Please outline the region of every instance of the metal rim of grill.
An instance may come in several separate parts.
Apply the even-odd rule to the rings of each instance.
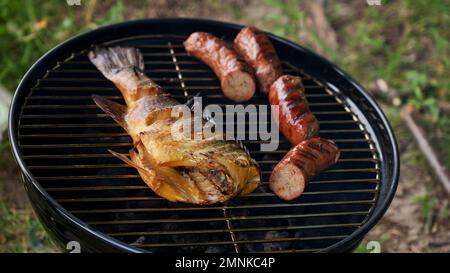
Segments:
[[[338,144],[342,155],[337,165],[312,180],[302,196],[291,202],[280,201],[267,187],[267,178],[274,165],[291,146],[281,137],[279,150],[271,153],[262,153],[253,148],[262,141],[245,141],[252,155],[260,164],[263,176],[263,185],[247,197],[238,197],[223,205],[201,206],[171,203],[153,195],[134,170],[123,164],[107,152],[107,147],[124,152],[131,147],[130,137],[93,103],[89,96],[95,93],[118,101],[122,99],[119,91],[99,73],[86,57],[86,52],[92,44],[137,46],[143,53],[146,65],[146,74],[174,95],[180,102],[200,92],[206,103],[232,104],[222,96],[217,79],[208,67],[185,53],[181,42],[193,31],[207,31],[231,41],[242,26],[207,20],[173,18],[134,21],[103,27],[76,37],[59,45],[44,56],[30,69],[18,87],[11,106],[9,135],[13,153],[24,177],[24,183],[37,214],[46,227],[62,242],[77,240],[86,242],[86,251],[155,251],[179,248],[188,251],[204,250],[214,246],[225,252],[268,252],[274,244],[277,248],[271,252],[346,251],[354,247],[382,216],[393,198],[398,181],[399,163],[396,141],[389,124],[379,107],[360,85],[334,65],[321,57],[287,40],[270,35],[275,47],[283,62],[285,73],[299,75],[303,78],[310,107],[320,121],[321,131],[320,136],[332,139]],[[267,99],[260,93],[247,103],[267,104]]]

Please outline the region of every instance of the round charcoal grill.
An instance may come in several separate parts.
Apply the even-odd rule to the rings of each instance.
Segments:
[[[152,252],[337,252],[350,251],[382,216],[394,196],[399,174],[399,161],[395,137],[383,113],[371,97],[350,77],[328,61],[296,44],[273,35],[269,35],[283,63],[285,73],[302,76],[308,101],[321,126],[320,136],[334,140],[341,150],[341,158],[337,164],[313,179],[302,196],[290,202],[282,201],[269,190],[267,183],[270,172],[291,146],[284,138],[280,137],[278,151],[260,152],[261,140],[243,142],[261,166],[263,183],[256,191],[247,196],[234,198],[226,204],[203,206],[169,202],[153,194],[135,171],[108,153],[107,148],[126,153],[131,147],[131,139],[116,123],[93,103],[90,95],[97,94],[123,103],[120,93],[88,60],[86,53],[93,44],[137,46],[144,54],[147,75],[170,92],[182,103],[200,92],[204,104],[234,104],[223,97],[217,78],[207,66],[186,54],[181,42],[194,31],[208,31],[231,42],[242,26],[214,21],[189,19],[159,19],[129,22],[103,27],[76,37],[56,47],[39,60],[28,72],[19,86],[13,100],[10,116],[10,139],[14,155],[23,173],[24,183],[35,210],[46,228],[64,247],[68,241],[79,241],[82,251],[91,252],[107,251]],[[267,105],[267,98],[258,93],[248,104]]]

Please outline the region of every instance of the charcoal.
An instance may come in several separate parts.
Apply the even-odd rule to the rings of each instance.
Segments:
[[[174,234],[169,236],[173,243],[179,244],[183,244],[196,243],[201,242],[210,241],[210,236],[205,234],[200,235],[198,234]],[[191,230],[195,227],[195,223],[183,222],[172,222],[168,223],[161,224],[161,230],[166,231],[172,231]],[[203,252],[206,248],[206,246],[200,245],[201,246],[194,245],[190,246],[185,246],[173,248],[177,253],[193,253]],[[177,215],[172,215],[169,219],[177,220],[182,218]]]
[[[205,251],[205,253],[222,253],[226,252],[226,249],[224,247],[218,246],[208,246]]]
[[[290,249],[291,244],[292,243],[288,241],[284,241],[278,242],[280,241],[276,241],[272,242],[263,244],[264,250],[265,252],[274,251],[286,250]],[[268,240],[284,238],[289,238],[289,232],[285,231],[268,231],[265,235],[265,239]]]

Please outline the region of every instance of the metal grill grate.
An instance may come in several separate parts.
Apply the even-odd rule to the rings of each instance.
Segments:
[[[283,64],[285,73],[302,76],[308,101],[321,126],[320,136],[334,140],[341,150],[341,159],[333,168],[324,172],[311,181],[304,194],[292,202],[281,201],[268,188],[267,181],[272,169],[291,146],[281,135],[278,151],[259,152],[259,141],[243,141],[262,168],[263,185],[248,196],[236,198],[223,205],[201,206],[171,203],[153,194],[142,181],[136,171],[109,154],[107,148],[126,153],[131,147],[131,138],[92,102],[91,95],[98,94],[123,103],[120,92],[93,67],[84,50],[60,62],[39,81],[26,98],[19,118],[18,131],[19,146],[26,164],[35,178],[56,201],[77,217],[92,227],[125,243],[148,251],[209,252],[312,252],[326,248],[344,239],[360,227],[369,217],[374,207],[379,191],[379,161],[376,148],[364,126],[336,92],[329,90],[320,83],[284,60]],[[138,47],[144,54],[147,75],[182,102],[199,92],[205,105],[211,103],[223,105],[234,104],[223,96],[217,79],[208,67],[186,54],[182,46],[185,36],[165,35],[144,35],[112,41],[107,45],[129,45]],[[248,104],[267,104],[267,99],[258,93]]]

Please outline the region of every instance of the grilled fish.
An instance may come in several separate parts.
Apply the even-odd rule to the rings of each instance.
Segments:
[[[193,135],[174,138],[171,130],[182,117],[175,118],[171,116],[171,111],[180,104],[159,86],[144,74],[144,58],[138,49],[130,47],[115,47],[105,48],[95,47],[88,54],[90,60],[104,76],[115,84],[124,98],[126,105],[122,105],[94,94],[93,99],[98,106],[124,128],[131,137],[134,145],[128,155],[109,150],[112,154],[137,170],[144,181],[156,194],[172,202],[183,202],[204,205],[220,202],[224,202],[237,195],[245,195],[256,189],[260,183],[260,170],[258,164],[241,148],[235,143],[222,140],[216,137],[205,138],[202,132],[193,132],[202,135],[196,137]]]

